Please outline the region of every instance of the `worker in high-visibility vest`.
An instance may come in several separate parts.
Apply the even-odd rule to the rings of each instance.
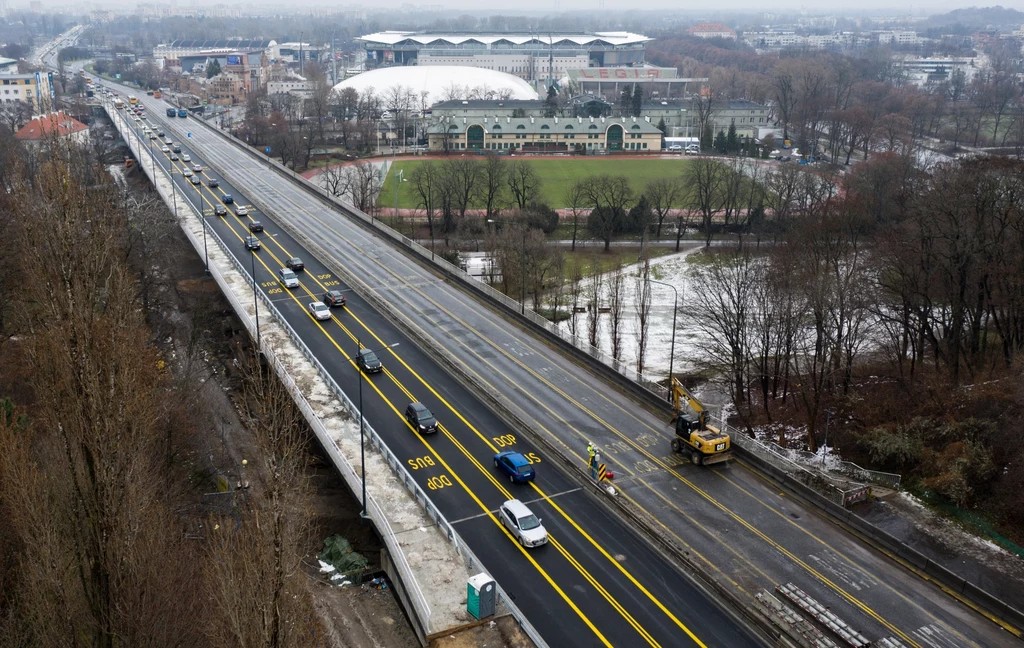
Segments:
[[[592,442],[588,442],[587,450],[588,454],[588,467],[593,467],[595,454],[596,452],[595,448]]]

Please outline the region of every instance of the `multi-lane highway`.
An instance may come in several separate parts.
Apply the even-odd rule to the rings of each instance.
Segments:
[[[687,465],[668,451],[668,430],[658,414],[646,408],[425,267],[237,147],[188,120],[163,119],[164,102],[141,96],[153,116],[207,162],[245,187],[246,195],[224,188],[273,211],[265,238],[257,274],[287,317],[300,317],[306,298],[272,283],[280,262],[296,253],[310,265],[299,291],[322,292],[324,281],[341,281],[329,268],[344,270],[360,293],[391,305],[387,320],[352,293],[351,309],[323,327],[307,321],[299,331],[322,339],[307,342],[327,365],[354,354],[356,338],[371,347],[406,339],[404,329],[442,349],[478,389],[512,411],[544,445],[583,462],[587,440],[597,440],[619,477],[620,496],[741,599],[776,584],[793,581],[874,641],[888,636],[907,646],[993,646],[1013,639],[997,622],[969,607],[778,488],[742,464],[710,469]],[[738,645],[749,639],[716,634],[732,624],[719,612],[699,612],[706,600],[637,537],[551,467],[550,458],[499,419],[410,342],[383,356],[388,372],[372,379],[378,402],[369,415],[377,429],[397,435],[387,441],[408,454],[410,472],[430,489],[439,505],[544,635],[575,645],[642,645],[652,641],[672,646],[698,641],[706,645]],[[509,493],[536,504],[557,542],[536,552],[518,551],[489,514]],[[490,456],[509,445],[541,459],[538,488],[505,486],[490,467]],[[401,424],[400,412],[412,397],[427,403],[446,427],[438,437],[421,440]],[[240,245],[244,222],[232,217],[213,226],[238,225],[221,236]],[[296,248],[281,226],[301,238],[325,265]],[[354,389],[355,371],[341,363],[338,383]],[[218,193],[189,187],[210,210]]]
[[[400,341],[400,346],[380,353],[385,371],[365,378],[364,405],[367,417],[396,454],[405,457],[411,473],[551,646],[752,646],[761,644],[706,594],[575,483],[565,477],[543,454],[465,390],[404,334],[279,226],[274,217],[261,212],[242,189],[211,169],[238,169],[238,154],[206,156],[190,143],[212,136],[196,128],[191,119],[164,118],[164,102],[143,98],[151,113],[137,123],[126,110],[112,111],[127,121],[189,200],[203,211],[208,223],[245,267],[254,266],[257,284],[347,392],[355,395],[359,373],[350,359],[359,347],[380,348]],[[503,500],[521,498],[541,517],[552,538],[547,546],[529,550],[518,545],[497,521],[494,513]],[[528,485],[512,485],[493,466],[494,453],[511,447],[533,459],[539,478]],[[436,414],[441,426],[437,435],[423,436],[411,429],[403,415],[407,403],[419,400]],[[307,311],[307,303],[336,288],[347,292],[348,306],[334,309],[330,321],[315,321]],[[287,289],[278,280],[277,272],[294,255],[306,262],[297,288]],[[172,151],[162,152],[163,141],[149,139],[142,126],[170,135],[192,162],[171,159]],[[262,222],[261,249],[251,254],[243,244],[253,220]],[[193,164],[202,164],[201,183],[194,186],[182,173]],[[248,216],[236,216],[239,205],[248,208]],[[214,215],[220,206],[228,215]],[[215,177],[221,186],[208,186]]]

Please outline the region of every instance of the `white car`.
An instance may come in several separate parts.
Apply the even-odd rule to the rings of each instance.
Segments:
[[[247,208],[244,206],[238,206],[236,209],[236,215],[239,216],[248,216],[249,213]]]
[[[182,174],[186,177],[192,177],[193,173],[190,169],[186,167],[182,172]]]
[[[318,301],[307,304],[308,308],[312,316],[319,321],[331,319],[331,312],[329,307],[322,302]]]
[[[278,273],[281,282],[287,289],[296,288],[300,285],[298,279],[295,273],[291,270],[287,268],[281,268]]]
[[[195,164],[192,169],[197,173],[199,173],[203,171],[203,167],[199,164]]]
[[[189,155],[188,154],[184,154],[183,156],[182,154],[182,160],[185,162],[191,162],[191,159]]]
[[[503,503],[499,509],[498,516],[501,522],[520,543],[524,547],[535,547],[548,543],[547,533],[541,522],[524,503],[516,499],[512,499]]]
[[[163,146],[160,150],[164,153],[168,153],[170,152],[170,148],[167,146]]]
[[[667,150],[671,152],[679,152],[683,150],[683,146],[676,144],[674,145],[669,146]]]

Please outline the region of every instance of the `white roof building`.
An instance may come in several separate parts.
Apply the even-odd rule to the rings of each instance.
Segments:
[[[484,99],[537,99],[538,95],[528,83],[514,75],[473,67],[443,66],[404,66],[372,70],[352,77],[336,85],[335,90],[339,91],[348,88],[353,88],[362,95],[371,88],[379,95],[384,95],[390,88],[400,87],[409,89],[418,100],[426,93],[425,106],[444,100],[479,98]]]

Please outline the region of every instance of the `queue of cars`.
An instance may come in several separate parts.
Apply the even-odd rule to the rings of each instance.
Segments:
[[[541,521],[525,503],[518,499],[511,499],[502,503],[496,513],[497,519],[513,538],[525,548],[536,548],[548,543],[548,534]],[[507,450],[497,453],[493,458],[495,469],[513,484],[523,484],[533,481],[537,475],[532,460],[520,452]],[[407,426],[417,434],[436,434],[441,428],[436,417],[424,403],[417,401],[408,404],[404,414]],[[318,322],[332,320],[334,308],[345,308],[348,302],[342,290],[327,290],[319,299],[306,304],[308,315]],[[300,257],[290,257],[278,271],[278,281],[287,289],[300,288],[298,274],[306,268]],[[354,358],[355,363],[366,376],[383,372],[383,363],[373,350],[361,347]],[[249,234],[243,239],[245,248],[253,254],[261,249],[261,243],[256,234],[265,231],[262,222],[252,219],[248,224]],[[182,174],[194,184],[199,184],[203,167],[197,163],[190,166],[185,164]],[[218,216],[227,216],[228,211],[223,204],[234,204],[232,194],[224,194],[213,212]],[[234,209],[236,216],[247,217],[250,213],[245,205],[235,205]],[[176,159],[181,152],[180,143],[174,142],[170,159]],[[206,182],[210,188],[219,187],[219,180],[211,179]],[[183,162],[191,162],[189,155],[185,154],[180,156]],[[167,154],[169,148],[165,145],[162,149]]]

